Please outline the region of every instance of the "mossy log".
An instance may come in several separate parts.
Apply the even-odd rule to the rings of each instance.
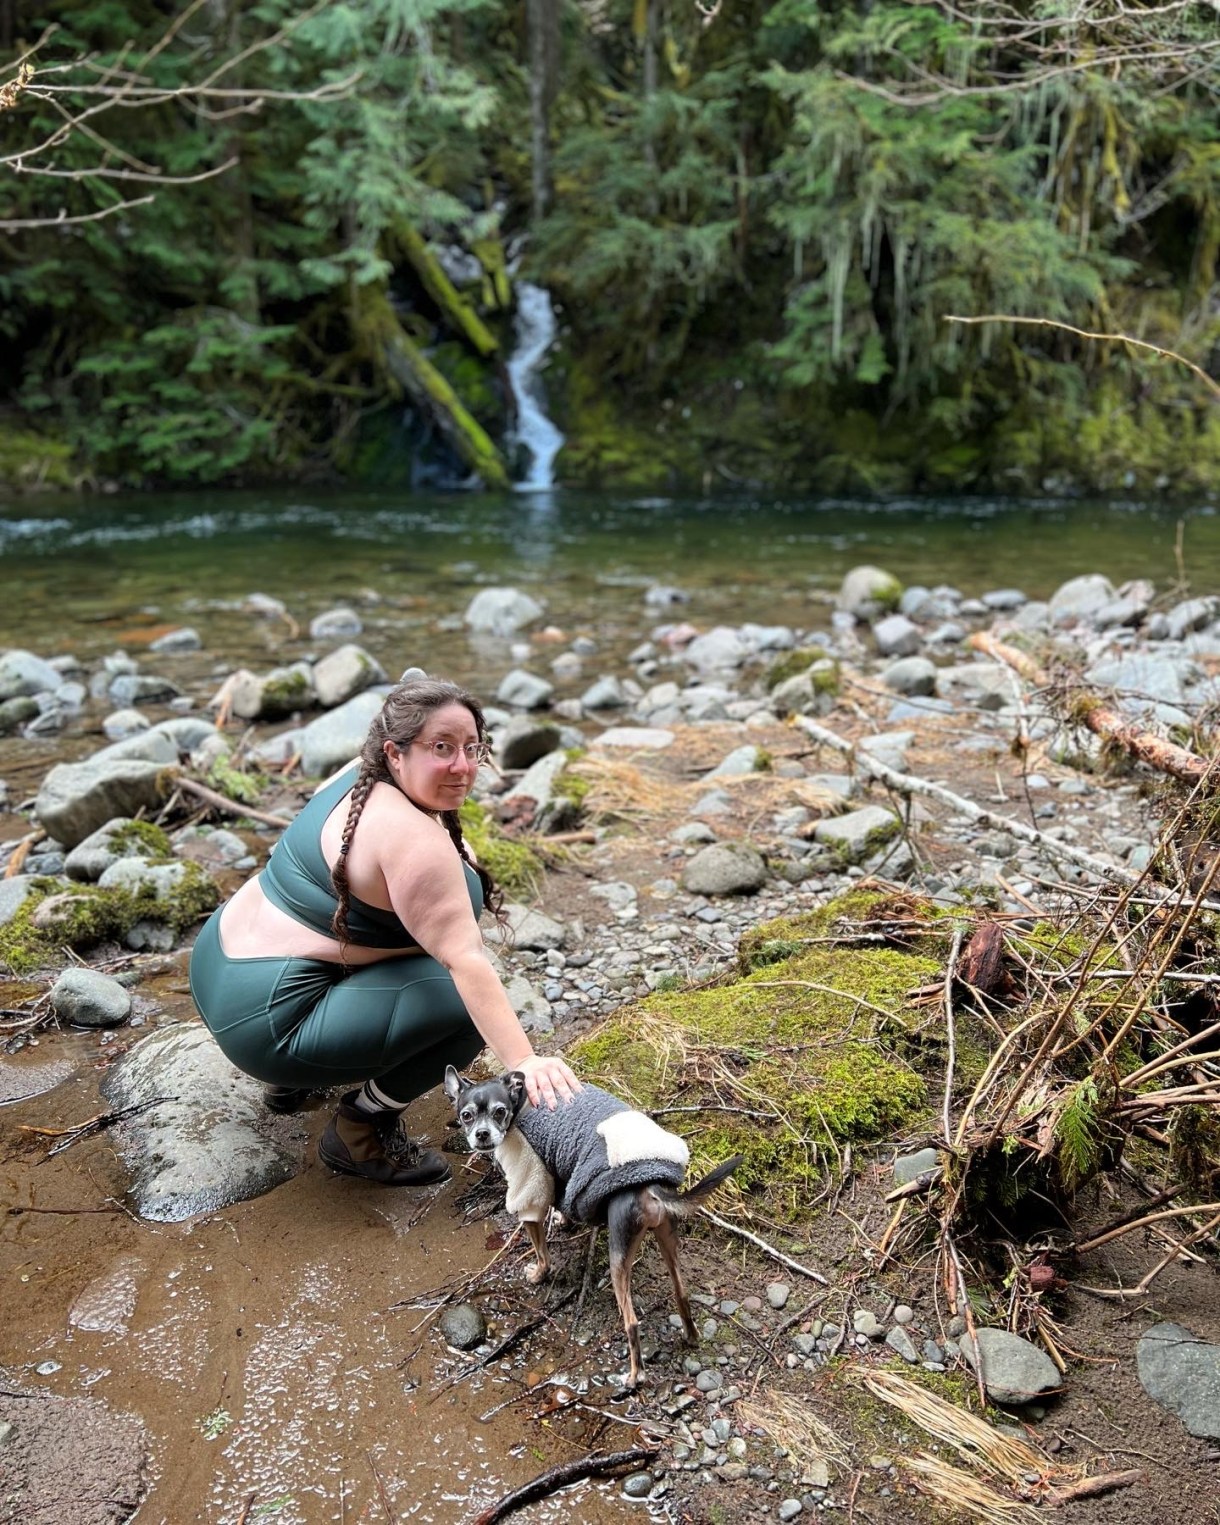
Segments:
[[[461,459],[489,487],[504,490],[510,489],[508,470],[489,436],[464,407],[456,393],[441,373],[431,364],[403,329],[383,289],[367,288],[362,292],[359,316],[360,337],[378,368],[434,421]]]
[[[512,291],[503,244],[498,238],[490,238],[472,240],[469,250],[479,262],[484,272],[483,297],[485,306],[507,312],[512,306]]]
[[[1086,727],[1107,742],[1123,749],[1136,759],[1159,771],[1192,785],[1197,784],[1215,768],[1215,763],[1145,730],[1128,720],[1098,695],[1081,695],[1072,701],[1067,718]],[[1027,654],[1001,642],[987,632],[978,632],[970,637],[970,646],[1012,667],[1018,674],[1037,688],[1048,690],[1052,688],[1052,678]]]
[[[490,358],[498,352],[497,340],[464,297],[455,288],[420,234],[409,224],[400,221],[394,228],[393,237],[419,278],[422,285],[447,322],[483,360]]]

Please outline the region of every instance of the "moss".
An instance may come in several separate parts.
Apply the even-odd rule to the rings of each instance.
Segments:
[[[208,785],[229,799],[248,804],[256,804],[261,797],[264,785],[259,777],[235,767],[224,757],[218,757],[209,768],[207,779]]]
[[[817,662],[828,660],[828,654],[822,647],[799,647],[784,653],[768,667],[763,683],[769,691],[791,678],[805,672]]]
[[[583,810],[585,802],[592,785],[591,780],[575,771],[571,764],[579,761],[584,755],[583,749],[569,749],[567,753],[568,762],[552,783],[552,794],[569,801],[579,810]]]
[[[265,718],[276,718],[292,714],[310,705],[315,700],[312,687],[306,674],[299,670],[288,669],[268,677],[262,688],[260,702],[261,715]]]
[[[795,1222],[806,1212],[812,1184],[844,1143],[873,1140],[908,1124],[926,1102],[925,1082],[900,1053],[913,1041],[914,1023],[903,1011],[906,994],[940,972],[940,961],[886,947],[832,950],[795,939],[786,955],[722,986],[654,995],[622,1010],[573,1048],[580,1073],[627,1094],[644,1109],[660,1107],[679,1088],[687,1105],[709,1104],[686,1131],[698,1160],[710,1163],[737,1152],[744,1157],[735,1179],[740,1187],[765,1189],[778,1215]],[[781,952],[782,927],[807,920],[791,918],[757,929],[753,951]]]
[[[0,962],[13,974],[22,975],[53,964],[62,948],[85,949],[105,941],[122,940],[135,924],[143,919],[163,923],[179,934],[216,908],[220,897],[216,884],[200,865],[185,861],[179,884],[168,898],[160,900],[151,886],[134,892],[124,888],[104,888],[45,878],[37,879],[14,917],[0,931]],[[46,925],[38,925],[38,909],[53,899],[52,915],[42,912]]]
[[[536,893],[543,873],[542,865],[536,854],[525,844],[511,840],[502,833],[488,814],[476,801],[468,800],[461,806],[459,817],[463,834],[479,862],[490,874],[503,891],[512,898],[530,898]]]
[[[148,821],[132,820],[124,824],[111,833],[108,840],[112,850],[144,857],[152,861],[169,861],[173,859],[172,843],[168,835],[163,829]]]
[[[0,488],[29,491],[47,488],[74,489],[81,486],[81,473],[73,467],[72,447],[64,441],[44,436],[29,430],[2,427],[0,431]]]

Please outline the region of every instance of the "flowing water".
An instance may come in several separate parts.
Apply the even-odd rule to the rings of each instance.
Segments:
[[[295,490],[278,492],[203,493],[23,501],[0,510],[5,596],[0,607],[0,643],[88,657],[112,650],[128,625],[191,624],[218,658],[266,662],[239,603],[254,591],[281,599],[304,629],[313,615],[338,603],[354,603],[365,621],[365,643],[389,668],[414,662],[474,682],[498,681],[504,670],[502,646],[491,653],[463,633],[460,616],[480,585],[515,585],[540,599],[552,624],[595,634],[609,661],[647,625],[642,594],[652,584],[673,585],[690,593],[690,604],[673,612],[705,625],[747,620],[807,627],[825,624],[824,602],[849,567],[866,561],[887,568],[906,584],[953,584],[969,595],[1007,586],[1045,597],[1072,575],[1098,570],[1115,581],[1145,575],[1165,590],[1184,567],[1194,592],[1220,589],[1220,516],[1206,503],[1167,508],[1145,503],[1085,501],[672,498],[541,491],[520,496]]]
[[[543,288],[521,281],[517,285],[516,348],[506,367],[517,408],[515,440],[528,451],[530,458],[528,469],[516,489],[520,492],[547,491],[553,486],[553,463],[564,442],[564,437],[548,417],[544,408],[539,367],[556,334],[556,321],[549,294]]]

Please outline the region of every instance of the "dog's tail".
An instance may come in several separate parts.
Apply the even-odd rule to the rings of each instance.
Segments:
[[[662,1201],[670,1215],[677,1217],[686,1217],[692,1215],[701,1203],[726,1181],[741,1164],[744,1156],[736,1153],[686,1190],[680,1191],[661,1183],[656,1183],[650,1188]]]

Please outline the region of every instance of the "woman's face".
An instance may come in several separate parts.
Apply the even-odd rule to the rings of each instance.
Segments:
[[[417,737],[400,750],[391,742],[386,741],[384,749],[390,771],[399,785],[412,801],[428,810],[441,811],[456,810],[466,798],[476,778],[482,749],[474,717],[462,703],[453,702],[431,713]]]

